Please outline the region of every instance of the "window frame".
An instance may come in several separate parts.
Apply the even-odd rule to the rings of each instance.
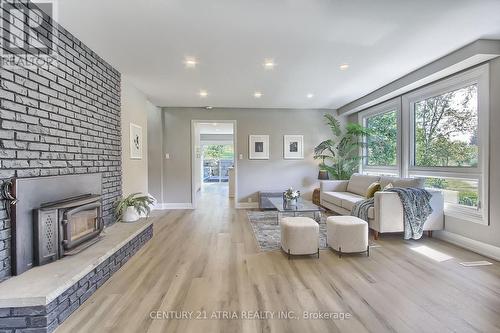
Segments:
[[[363,144],[360,149],[360,153],[362,157],[360,163],[360,173],[381,174],[388,174],[400,177],[402,168],[401,161],[402,149],[402,131],[401,102],[401,98],[397,97],[367,109],[359,113],[358,120],[359,124],[366,128],[368,119],[389,112],[396,111],[397,119],[397,131],[396,154],[396,165],[392,166],[372,166],[368,165],[368,154],[367,137],[363,136]]]
[[[489,225],[489,191],[488,187],[489,171],[489,64],[484,64],[415,90],[402,96],[403,130],[404,134],[403,145],[402,174],[406,177],[434,177],[473,180],[478,181],[479,204],[477,208],[456,204],[445,203],[445,214],[470,221]],[[478,117],[478,167],[420,167],[415,165],[415,103],[436,96],[471,85],[477,83]]]

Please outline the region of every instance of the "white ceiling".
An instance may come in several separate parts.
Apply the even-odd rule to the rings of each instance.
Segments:
[[[209,105],[217,107],[234,107],[337,108],[411,71],[479,38],[500,38],[500,0],[492,0],[277,0],[59,0],[59,22],[124,74],[157,105],[192,107]],[[186,69],[183,63],[185,56],[195,56],[200,64],[194,69]],[[273,58],[277,64],[274,70],[265,70],[262,64],[266,58]],[[209,92],[207,99],[199,97],[198,92],[203,89]],[[347,71],[339,71],[339,65],[345,63],[351,65]],[[261,99],[252,97],[255,91],[263,92]],[[314,93],[314,99],[306,98],[307,93]]]
[[[199,123],[198,125],[200,132],[200,134],[233,134],[233,123],[219,123],[213,122],[215,123]]]

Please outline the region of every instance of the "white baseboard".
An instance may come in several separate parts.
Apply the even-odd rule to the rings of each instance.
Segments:
[[[171,210],[180,209],[178,210],[187,209],[194,209],[192,203],[157,203],[156,205],[155,203],[153,210]]]
[[[471,239],[457,234],[446,231],[434,231],[433,235],[434,237],[453,244],[495,260],[500,261],[500,247],[498,247],[488,244]]]
[[[237,203],[236,205],[236,209],[254,209],[259,208],[259,206],[257,202],[245,202],[241,203]]]

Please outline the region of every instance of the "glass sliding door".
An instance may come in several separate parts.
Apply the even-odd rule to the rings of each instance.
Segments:
[[[232,144],[211,144],[203,146],[203,180],[205,183],[218,182],[228,182],[229,176],[228,172],[229,168],[234,166],[234,152]]]

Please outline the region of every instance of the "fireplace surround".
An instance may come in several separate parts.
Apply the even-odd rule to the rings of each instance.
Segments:
[[[12,233],[12,275],[18,275],[38,265],[44,264],[78,252],[85,246],[91,244],[91,240],[95,241],[103,229],[102,212],[102,182],[100,173],[92,174],[70,175],[46,177],[20,178],[14,180],[12,194],[16,199],[11,206]]]

